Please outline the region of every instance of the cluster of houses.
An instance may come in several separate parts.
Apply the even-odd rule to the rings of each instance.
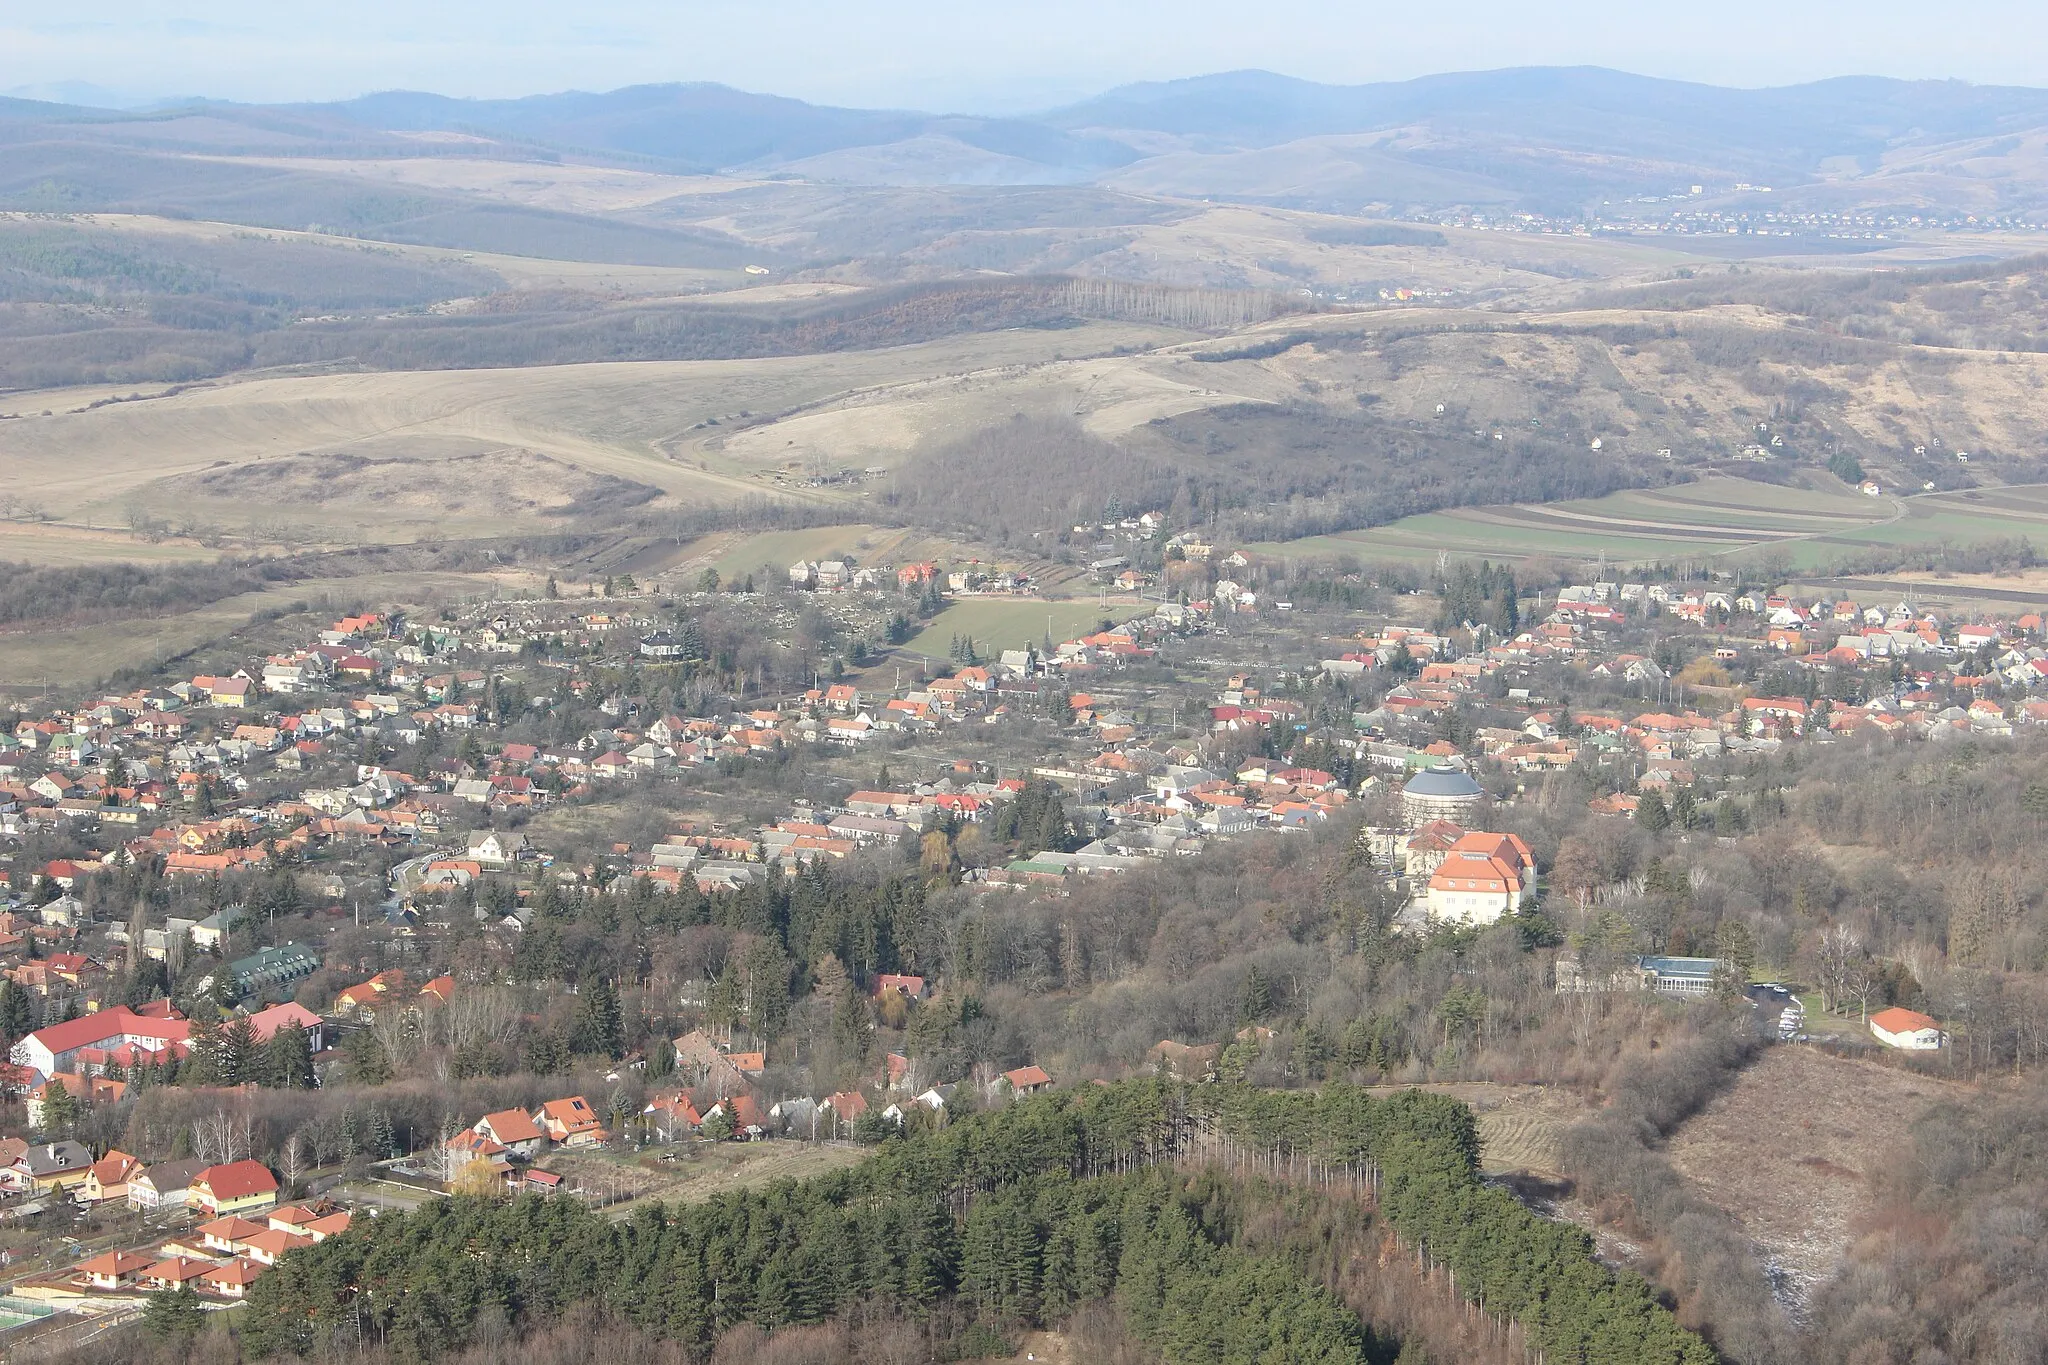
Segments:
[[[979,1070],[973,1079],[932,1083],[913,1060],[900,1053],[889,1053],[868,1087],[816,1097],[798,1096],[770,1100],[759,1084],[768,1062],[764,1052],[736,1052],[700,1029],[673,1039],[676,1085],[651,1095],[641,1116],[650,1136],[666,1143],[720,1131],[740,1141],[777,1137],[811,1140],[851,1138],[864,1118],[892,1127],[902,1127],[913,1113],[942,1114],[962,1083],[976,1085],[988,1101],[1001,1102],[1037,1093],[1052,1086],[1050,1074],[1034,1064],[999,1072]],[[929,996],[929,984],[920,976],[884,974],[873,985],[877,998],[896,994],[917,1002]]]
[[[2030,694],[2048,681],[2048,644],[2039,614],[2026,613],[2009,622],[1945,624],[1930,615],[1860,608],[1853,602],[1796,605],[1760,595],[1678,594],[1652,586],[1604,583],[1565,590],[1557,607],[1540,623],[1509,638],[1477,629],[1468,648],[1443,635],[1397,627],[1359,634],[1319,663],[1322,673],[1340,679],[1404,664],[1408,672],[1371,708],[1354,714],[1352,732],[1322,735],[1371,773],[1391,782],[1444,758],[1491,764],[1511,775],[1566,768],[1583,761],[1623,760],[1634,766],[1637,790],[1606,797],[1605,813],[1629,815],[1642,791],[1690,786],[1704,760],[1771,752],[1790,740],[1862,733],[1926,740],[2011,736],[2017,727],[2048,722],[2048,699]],[[1684,609],[1697,596],[1714,611],[1735,613],[1710,635],[1716,645],[1699,661],[1709,666],[1672,677],[1655,659],[1626,649],[1627,630],[1650,625],[1649,612]],[[1664,704],[1638,711],[1546,708],[1519,685],[1546,664],[1562,664]],[[1482,698],[1490,713],[1517,713],[1514,722],[1480,728],[1461,752],[1444,743],[1410,747],[1390,737]],[[1815,674],[1814,697],[1746,694],[1715,673],[1729,665],[1769,658]],[[1213,712],[1218,730],[1268,726],[1294,719],[1285,708],[1268,703]],[[1861,644],[1806,649],[1805,638],[1841,623],[1880,621],[1856,626]],[[1831,674],[1855,673],[1857,702],[1826,699]]]
[[[562,1176],[532,1164],[551,1150],[575,1151],[603,1146],[612,1136],[597,1112],[581,1094],[547,1101],[534,1110],[512,1109],[485,1114],[469,1127],[448,1136],[440,1146],[440,1177],[451,1184],[478,1162],[509,1189],[551,1193],[562,1187]]]
[[[738,1051],[701,1029],[672,1039],[673,1082],[650,1092],[639,1112],[614,1115],[616,1121],[638,1125],[639,1137],[659,1144],[679,1143],[698,1137],[744,1141],[783,1138],[811,1141],[849,1139],[865,1118],[900,1128],[915,1111],[941,1114],[963,1081],[930,1084],[910,1058],[891,1052],[867,1087],[824,1095],[772,1098],[763,1080],[769,1062],[764,1051]],[[434,1175],[452,1185],[478,1174],[511,1190],[551,1192],[564,1187],[564,1177],[537,1164],[552,1153],[596,1149],[617,1136],[582,1095],[570,1095],[528,1108],[487,1113],[443,1139],[434,1156]],[[980,1076],[973,1081],[992,1102],[1027,1096],[1052,1086],[1051,1075],[1035,1065]],[[873,986],[878,997],[897,993],[915,1002],[929,996],[926,980],[918,976],[882,975]]]
[[[29,996],[32,1017],[47,1020],[14,1043],[0,1074],[0,1092],[23,1098],[30,1129],[44,1130],[49,1107],[60,1099],[74,1111],[120,1103],[140,1072],[161,1077],[192,1055],[194,1024],[165,999],[131,1007],[109,997],[119,980],[107,966],[78,954],[65,954],[66,977],[46,980],[63,988]],[[399,971],[384,971],[339,991],[323,1016],[289,999],[265,1006],[263,999],[290,991],[320,967],[319,955],[297,944],[278,945],[222,965],[243,1002],[221,1022],[244,1027],[248,1043],[259,1048],[287,1029],[301,1033],[317,1069],[336,1058],[332,1046],[342,1029],[369,1025],[384,1010],[409,1010],[422,1014],[445,1006],[454,994],[453,977],[442,975],[415,986]],[[9,975],[24,978],[52,959],[25,962]]]
[[[894,590],[914,594],[936,586],[956,595],[1016,595],[1034,592],[1037,584],[1028,573],[973,563],[959,569],[943,570],[936,562],[922,561],[895,567],[855,566],[843,560],[800,560],[788,566],[789,585],[800,590],[827,592]]]
[[[1063,642],[1043,655],[1029,648],[877,694],[851,683],[833,684],[740,711],[697,715],[647,712],[629,698],[595,698],[616,723],[555,745],[491,741],[501,711],[489,703],[500,669],[456,666],[456,656],[541,652],[539,668],[555,663],[547,650],[578,641],[619,644],[639,629],[642,644],[663,637],[629,616],[554,601],[458,624],[412,625],[399,616],[366,613],[338,618],[305,644],[235,670],[49,710],[0,737],[0,835],[52,829],[93,842],[113,858],[154,859],[173,877],[208,878],[264,864],[281,852],[307,858],[333,847],[436,845],[463,827],[514,820],[601,787],[803,746],[857,750],[871,740],[993,720],[1034,699],[1047,678],[1080,681],[1149,657],[1157,640],[1197,621],[1185,608],[1168,604],[1130,624]],[[445,885],[519,864],[474,843],[431,871]],[[831,853],[846,831],[764,831],[769,847]],[[68,929],[83,908],[64,898],[37,911],[38,928]],[[926,562],[894,570],[899,587],[938,581],[939,567]],[[359,762],[368,741],[385,754],[419,754],[413,761]],[[589,697],[592,681],[572,664],[565,691]],[[1009,590],[1022,584],[984,585],[971,570],[955,591]],[[1111,745],[1120,740],[1114,718],[1085,716]],[[430,757],[412,747],[436,734],[456,739]],[[316,692],[320,704],[292,710],[293,697]],[[285,794],[251,800],[257,781]],[[830,563],[815,567],[827,584],[837,577]]]
[[[194,1221],[189,1230],[150,1246],[109,1250],[55,1272],[29,1276],[9,1289],[15,1299],[59,1303],[91,1295],[138,1295],[163,1290],[189,1289],[213,1299],[236,1300],[286,1252],[347,1230],[352,1215],[329,1201],[279,1206],[280,1182],[265,1164],[248,1158],[217,1161],[196,1158],[147,1163],[115,1148],[98,1158],[74,1140],[32,1145],[19,1137],[0,1140],[0,1188],[27,1201],[26,1208],[61,1198],[88,1207],[115,1206],[154,1216],[184,1209]]]
[[[9,1291],[19,1299],[60,1303],[86,1296],[141,1295],[166,1290],[186,1290],[224,1301],[236,1301],[287,1252],[347,1231],[353,1215],[328,1201],[280,1206],[278,1181],[262,1163],[246,1159],[210,1165],[186,1175],[190,1163],[161,1163],[147,1167],[122,1153],[112,1152],[91,1166],[81,1197],[94,1200],[127,1198],[133,1208],[154,1212],[183,1205],[204,1221],[151,1246],[109,1250],[54,1273],[28,1277]]]

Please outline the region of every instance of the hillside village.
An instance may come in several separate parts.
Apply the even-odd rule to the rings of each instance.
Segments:
[[[67,1262],[43,1236],[0,1240],[31,1267],[7,1299],[29,1316],[170,1287],[232,1302],[282,1254],[377,1213],[380,1187],[560,1189],[607,1201],[619,1192],[575,1157],[717,1141],[861,1142],[1068,1080],[1027,1054],[963,1061],[957,1049],[923,1048],[921,1019],[961,1008],[947,958],[850,954],[821,971],[846,1065],[802,1068],[760,1002],[753,959],[641,962],[630,979],[601,979],[563,957],[568,920],[740,927],[775,897],[824,896],[839,868],[918,878],[976,900],[1055,898],[1227,843],[1356,828],[1353,876],[1398,933],[1427,936],[1587,903],[1504,824],[1543,774],[1587,774],[1594,819],[1732,835],[1744,768],[1790,748],[1875,736],[1901,744],[2002,740],[2048,719],[2048,645],[2041,616],[1948,620],[1901,603],[1811,601],[1759,587],[1598,581],[1531,593],[1488,565],[1441,585],[1435,622],[1413,595],[1378,614],[1300,602],[1279,568],[1185,535],[1167,541],[1165,577],[1213,562],[1202,596],[1167,592],[1088,633],[916,671],[884,654],[857,674],[738,697],[705,683],[710,649],[697,620],[715,590],[491,603],[420,618],[382,608],[342,616],[238,665],[32,709],[0,737],[0,830],[8,844],[0,1023],[8,1038],[0,1218],[29,1229],[79,1209],[97,1235]],[[375,1083],[433,1047],[471,1077],[521,1068],[520,1099],[486,1111],[266,1121],[270,1096]],[[801,563],[779,608],[825,598],[868,624],[1027,583],[1015,574]],[[1559,958],[1556,989],[1707,994],[1732,964],[1674,942],[1600,968],[1585,951]],[[1228,1039],[1164,1038],[1126,1068],[1201,1080],[1244,1068],[1274,1034],[1254,1023]],[[1944,1024],[1896,1005],[1869,1019],[1869,1045],[1938,1051]],[[1804,1035],[1799,1004],[1739,979],[1786,1039]],[[177,1137],[135,1117],[166,1086],[188,1093]],[[1160,580],[1108,555],[1093,571],[1140,591]],[[603,1091],[549,1085],[594,1053]],[[489,1035],[524,1017],[530,1041],[517,1064]],[[621,995],[660,1033],[627,1044]],[[798,763],[805,781],[755,783]]]

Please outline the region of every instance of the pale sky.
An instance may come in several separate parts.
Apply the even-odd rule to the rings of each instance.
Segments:
[[[95,0],[89,7],[49,0],[0,0],[0,90],[81,81],[141,96],[195,95],[256,101],[342,98],[393,87],[486,97],[700,79],[833,104],[1004,113],[1061,104],[1124,82],[1259,67],[1319,81],[1350,83],[1516,65],[1587,64],[1727,85],[1760,86],[1852,73],[2048,86],[2048,4],[2030,0],[1722,0],[1679,8],[1666,0],[1473,0],[1440,6],[1365,0],[608,0]]]

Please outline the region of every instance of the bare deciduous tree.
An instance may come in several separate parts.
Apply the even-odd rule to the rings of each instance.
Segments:
[[[383,1053],[393,1073],[403,1073],[424,1044],[421,1014],[415,1006],[386,1005],[377,1010],[369,1031]]]
[[[502,987],[485,986],[456,992],[453,998],[431,1016],[432,1032],[449,1047],[458,1052],[472,1045],[502,1039],[519,1016],[519,1005],[514,993]]]
[[[1836,924],[1823,933],[1814,955],[1816,984],[1821,994],[1823,1010],[1830,1011],[1837,1009],[1846,995],[1852,964],[1864,954],[1860,940],[1849,926]]]
[[[247,1158],[252,1151],[253,1119],[246,1109],[231,1113],[224,1107],[217,1107],[212,1114],[200,1116],[192,1125],[192,1145],[195,1156],[212,1164],[231,1162]]]

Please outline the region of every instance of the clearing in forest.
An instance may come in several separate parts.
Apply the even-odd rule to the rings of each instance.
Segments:
[[[1910,1127],[1929,1104],[1963,1092],[1963,1086],[1878,1064],[1835,1057],[1810,1047],[1774,1046],[1674,1134],[1668,1146],[1671,1160],[1705,1197],[1734,1217],[1757,1243],[1796,1307],[1831,1274],[1850,1243],[1857,1220],[1871,1209],[1875,1178],[1910,1149]]]

